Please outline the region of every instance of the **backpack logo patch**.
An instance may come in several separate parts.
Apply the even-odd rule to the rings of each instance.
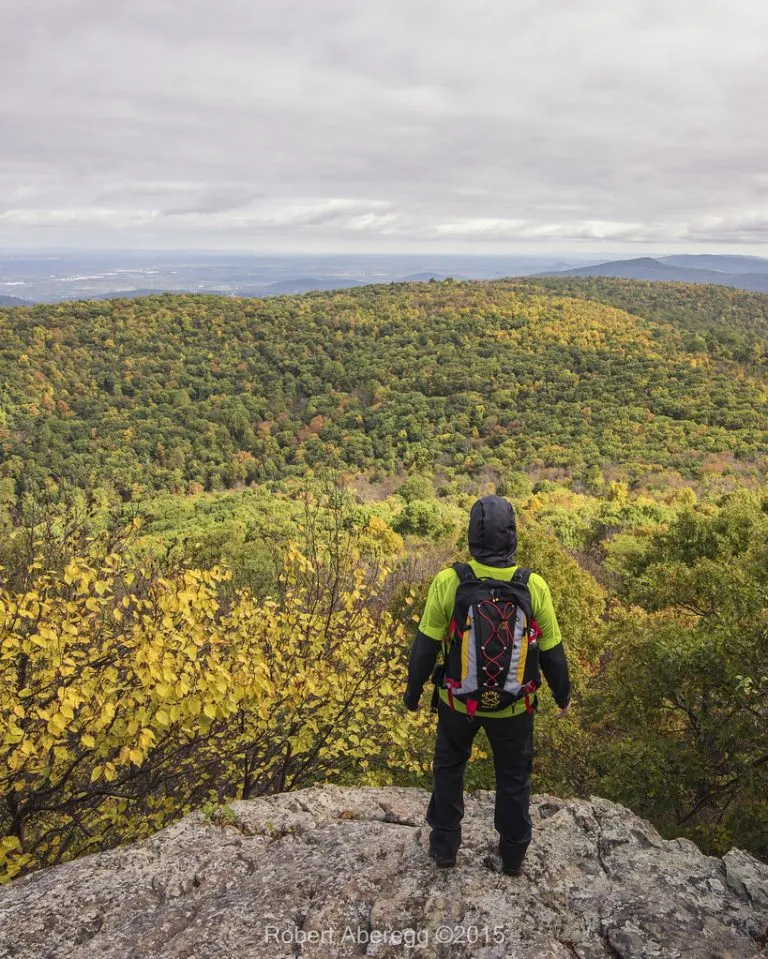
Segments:
[[[485,690],[481,696],[481,709],[486,710],[493,710],[498,708],[502,699],[498,692],[490,690]]]

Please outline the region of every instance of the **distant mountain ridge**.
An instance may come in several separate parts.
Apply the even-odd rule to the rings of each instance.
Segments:
[[[641,280],[723,285],[763,293],[768,292],[768,257],[734,254],[677,254],[627,258],[608,250],[601,260],[584,255],[493,256],[427,255],[349,255],[287,256],[163,254],[131,251],[102,254],[0,256],[0,284],[10,292],[0,292],[0,307],[13,308],[41,303],[80,300],[134,299],[161,294],[204,294],[243,298],[265,298],[376,285],[481,280],[493,281],[511,277],[609,277]]]
[[[675,255],[657,258],[647,257],[613,261],[561,271],[550,271],[539,275],[550,277],[611,277],[652,281],[678,282],[723,285],[758,292],[768,292],[768,259],[748,256],[705,255]]]
[[[661,262],[667,265],[697,269],[712,270],[729,274],[743,274],[768,273],[768,258],[752,256],[729,254],[679,254],[656,258]]]
[[[396,282],[429,282],[433,280],[437,282],[443,281],[450,278],[457,279],[461,279],[461,277],[451,276],[447,274],[428,271],[407,275],[397,280]]]

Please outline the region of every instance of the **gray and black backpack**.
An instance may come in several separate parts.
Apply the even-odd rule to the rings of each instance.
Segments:
[[[469,565],[457,563],[452,566],[459,578],[452,618],[450,623],[446,654],[438,685],[447,690],[449,705],[453,709],[455,700],[463,701],[470,719],[478,709],[483,712],[497,712],[524,698],[528,712],[533,710],[531,698],[541,683],[537,639],[541,634],[533,618],[528,582],[531,570],[518,568],[510,581],[477,577]]]

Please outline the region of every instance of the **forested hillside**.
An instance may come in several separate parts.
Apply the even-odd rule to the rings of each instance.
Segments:
[[[768,295],[740,291],[732,288],[674,283],[648,282],[591,277],[576,279],[539,279],[526,281],[528,286],[537,287],[550,294],[573,296],[610,305],[651,321],[671,325],[692,334],[684,340],[686,348],[695,353],[705,351],[716,357],[744,364],[749,369],[760,369],[765,373],[768,360]]]
[[[541,692],[534,788],[564,796],[599,794],[627,804],[670,836],[687,835],[718,855],[736,844],[768,859],[768,381],[768,297],[724,289],[596,279],[538,280],[399,284],[264,301],[175,295],[0,310],[0,879],[152,832],[197,807],[226,825],[228,802],[319,782],[429,785],[433,725],[429,710],[409,715],[401,704],[408,649],[432,575],[466,553],[467,514],[475,497],[494,491],[511,499],[519,515],[519,560],[547,577],[568,651],[575,708],[558,723],[549,692]],[[467,786],[493,786],[493,768],[480,743]]]
[[[0,311],[0,471],[24,486],[51,475],[87,487],[109,481],[128,499],[137,486],[182,491],[192,482],[210,490],[304,473],[307,468],[334,464],[344,469],[393,471],[438,468],[451,475],[476,474],[484,465],[499,471],[558,466],[579,477],[593,467],[619,465],[630,479],[666,466],[694,478],[705,464],[741,462],[743,469],[765,471],[768,410],[765,358],[768,353],[768,298],[729,290],[593,280],[404,284],[266,300],[167,295],[129,301],[59,304]]]

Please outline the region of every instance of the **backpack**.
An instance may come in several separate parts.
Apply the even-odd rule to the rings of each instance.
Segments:
[[[528,581],[531,573],[530,569],[518,568],[510,581],[477,577],[469,565],[457,563],[452,566],[459,578],[440,685],[447,690],[450,709],[456,699],[464,703],[470,720],[478,709],[484,712],[498,712],[524,698],[528,713],[533,711],[530,698],[541,684],[537,638],[542,634],[533,618]]]

